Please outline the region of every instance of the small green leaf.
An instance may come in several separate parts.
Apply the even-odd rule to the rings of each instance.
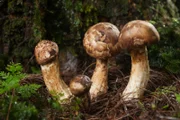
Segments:
[[[17,90],[20,95],[24,98],[28,98],[32,96],[32,95],[36,93],[36,91],[42,86],[40,85],[35,84],[32,84],[28,85],[20,86]]]
[[[165,105],[162,107],[162,109],[166,109],[170,106],[168,105],[169,104]]]
[[[180,94],[175,94],[177,102],[180,103]]]

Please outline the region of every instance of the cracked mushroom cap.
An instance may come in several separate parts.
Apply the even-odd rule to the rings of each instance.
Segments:
[[[89,77],[85,75],[77,75],[79,76],[75,76],[70,82],[70,86],[69,84],[70,88],[70,89],[73,95],[78,96],[84,95],[84,94],[88,93],[88,92],[90,88],[92,83]]]
[[[114,55],[119,52],[119,48],[115,45],[118,43],[118,37],[120,32],[119,32],[118,28],[114,25],[110,23],[106,22],[101,22],[99,23],[98,23],[89,28],[85,34],[83,41],[83,44],[86,51],[90,56],[95,58],[104,59],[108,58]]]
[[[121,33],[119,37],[119,43],[121,47],[121,48],[130,50],[134,48],[134,47],[138,47],[151,44],[160,40],[160,37],[158,32],[154,26],[150,23],[145,21],[139,20],[135,20],[133,21],[132,21],[126,24],[121,31]]]
[[[41,41],[36,45],[35,50],[35,54],[36,60],[38,64],[43,65],[48,63],[55,59],[58,54],[58,45],[54,42],[47,40],[43,40]]]

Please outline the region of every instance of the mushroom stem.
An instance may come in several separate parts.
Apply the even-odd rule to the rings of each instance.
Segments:
[[[97,59],[96,61],[96,65],[93,75],[91,79],[92,83],[90,90],[90,98],[91,100],[102,94],[106,93],[108,88],[108,84],[107,80],[108,74],[108,65],[107,67],[108,60]]]
[[[137,98],[141,98],[143,95],[145,87],[146,88],[149,78],[149,63],[148,58],[147,47],[145,46],[140,47],[142,48],[138,48],[136,49],[131,51],[131,60],[132,64],[131,69],[131,73],[130,78],[128,84],[123,92],[122,96],[124,101],[128,101]]]
[[[48,89],[52,95],[58,97],[58,101],[62,104],[63,101],[61,100],[65,100],[71,98],[73,96],[69,88],[62,79],[60,75],[60,66],[58,61],[58,57],[56,57],[56,59],[50,63],[45,65],[41,65],[41,68],[44,80],[46,85]]]

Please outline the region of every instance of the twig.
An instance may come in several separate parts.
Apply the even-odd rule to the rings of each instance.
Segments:
[[[32,60],[33,60],[35,56],[33,54],[30,59],[28,61],[25,66],[26,69],[27,67]],[[27,71],[26,70],[26,72],[27,72]]]
[[[174,109],[176,108],[166,95],[166,94],[163,93],[163,94],[167,100],[171,105]]]
[[[168,116],[165,116],[158,114],[156,116],[161,119],[172,120],[179,120],[179,118],[172,117]]]
[[[87,70],[88,69],[93,65],[96,64],[95,62],[91,64],[87,67],[86,68],[83,72],[82,74],[84,75],[84,74]]]
[[[9,120],[9,117],[10,111],[12,107],[13,98],[15,93],[15,90],[13,88],[12,93],[11,100],[8,108],[8,112],[6,118],[6,120]]]

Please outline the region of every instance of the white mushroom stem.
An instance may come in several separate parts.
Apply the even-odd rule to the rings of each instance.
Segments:
[[[135,49],[131,51],[131,63],[132,61],[131,73],[130,78],[128,84],[123,92],[122,96],[124,101],[128,101],[137,98],[141,98],[143,95],[145,89],[147,85],[149,78],[149,64],[148,57],[147,48],[148,47],[144,46],[143,47]]]
[[[96,62],[96,67],[94,71],[93,75],[91,79],[92,83],[90,90],[90,98],[91,100],[95,98],[98,98],[96,97],[107,92],[108,86],[107,78],[108,76],[107,77],[108,73],[108,68],[107,61],[109,60],[105,60],[97,59]]]
[[[50,63],[43,65],[41,65],[41,68],[44,80],[46,85],[48,89],[52,95],[58,98],[58,100],[61,104],[64,103],[64,99],[65,101],[66,102],[70,102],[69,99],[73,96],[69,88],[62,79],[60,75],[60,71],[59,67],[60,68],[58,60],[58,57],[56,57],[56,59]]]

